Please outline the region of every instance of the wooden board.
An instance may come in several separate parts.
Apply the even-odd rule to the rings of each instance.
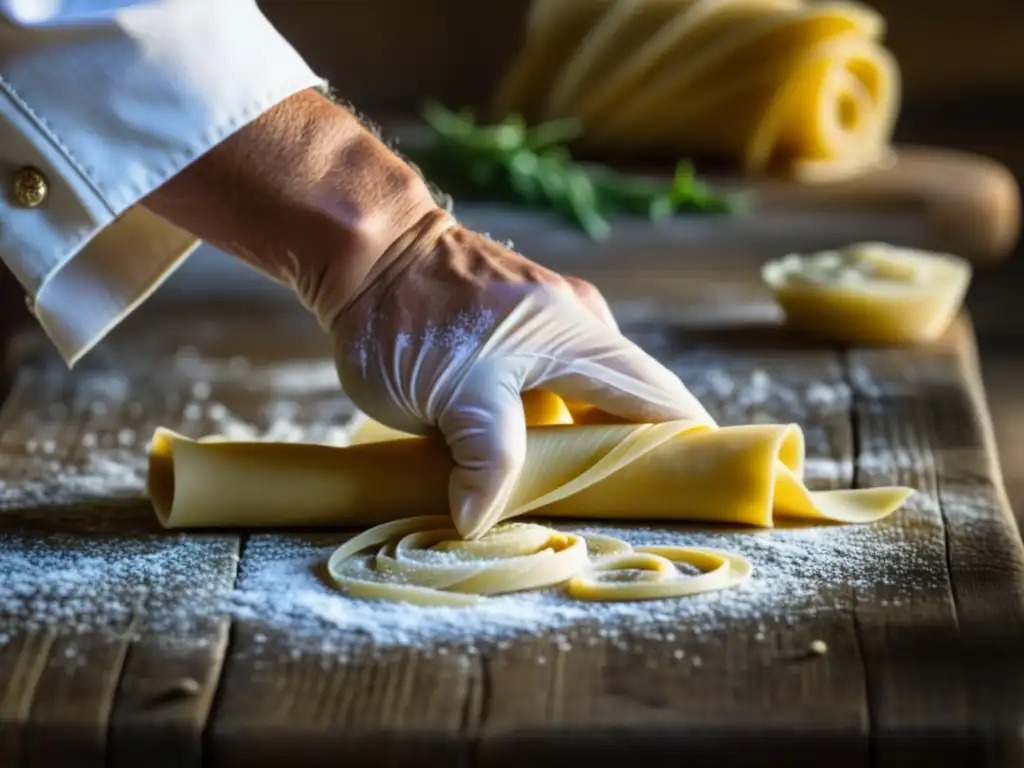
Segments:
[[[1024,379],[1024,352],[1018,343],[1010,345],[1005,342],[990,345],[982,354],[985,390],[993,416],[995,435],[1008,498],[1020,526],[1024,522],[1024,428],[1024,394],[1021,390],[1021,383]]]
[[[348,407],[334,388],[325,343],[310,319],[263,306],[260,326],[251,325],[253,305],[220,306],[213,318],[200,308],[154,302],[70,375],[45,346],[26,336],[13,350],[19,370],[0,417],[0,566],[8,569],[0,591],[0,765],[205,765],[210,766],[421,765],[426,756],[448,766],[563,765],[566,760],[659,758],[696,764],[749,765],[750,757],[797,766],[932,765],[1021,765],[1024,706],[1024,556],[1002,492],[966,319],[940,345],[912,350],[842,350],[799,343],[773,328],[770,304],[749,271],[723,270],[712,262],[683,275],[584,271],[610,294],[629,335],[676,369],[722,422],[799,421],[807,431],[811,478],[817,487],[906,482],[921,491],[906,511],[875,527],[730,534],[730,541],[752,547],[763,579],[774,573],[785,590],[726,595],[709,608],[651,609],[649,615],[597,613],[565,624],[526,621],[522,633],[495,631],[469,639],[429,641],[381,607],[358,607],[313,586],[317,561],[345,532],[163,534],[138,493],[145,435],[158,422],[195,434],[212,431],[324,438],[313,427],[345,422]],[[353,618],[379,616],[381,627],[353,631]],[[807,654],[815,638],[829,644],[824,657]],[[380,638],[399,639],[409,631],[404,647],[385,647]],[[489,622],[470,616],[463,621],[484,629]]]
[[[681,216],[656,227],[641,218],[615,220],[611,238],[598,244],[552,215],[496,205],[456,201],[456,212],[467,225],[502,239],[511,239],[521,251],[540,261],[568,259],[609,259],[628,254],[645,262],[676,262],[696,249],[723,258],[747,257],[772,258],[784,253],[837,247],[859,240],[878,240],[895,244],[956,253],[980,265],[999,263],[1010,255],[1018,242],[1021,220],[1019,188],[1012,174],[1001,164],[979,155],[942,148],[906,145],[898,147],[893,164],[847,181],[810,185],[775,179],[740,178],[710,174],[705,178],[724,189],[753,191],[758,202],[755,210],[741,217],[697,215]],[[386,135],[398,137],[401,146],[415,146],[426,139],[423,128],[406,120],[383,120]],[[648,166],[645,172],[658,174],[657,166]]]

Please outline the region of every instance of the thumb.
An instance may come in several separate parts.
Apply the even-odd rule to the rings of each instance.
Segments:
[[[566,399],[583,402],[627,421],[635,423],[651,423],[685,419],[695,420],[714,426],[714,419],[677,376],[623,335],[595,322],[577,324],[577,332],[573,341],[548,367],[541,382],[530,385],[544,388]]]
[[[500,518],[512,493],[526,457],[526,426],[519,382],[512,375],[501,376],[488,367],[471,371],[440,416],[437,425],[449,446],[455,465],[449,480],[449,504],[455,527],[464,538],[476,538],[491,528]]]

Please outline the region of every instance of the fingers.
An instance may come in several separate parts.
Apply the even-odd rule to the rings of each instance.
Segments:
[[[678,377],[628,339],[594,321],[577,323],[575,336],[547,366],[539,381],[530,385],[547,389],[567,399],[587,403],[617,417],[636,423],[650,423],[681,419],[690,419],[714,425],[714,420]]]
[[[563,276],[577,298],[597,319],[615,331],[620,329],[607,302],[599,290],[591,283],[580,278],[569,276]]]
[[[498,521],[509,500],[526,457],[526,428],[524,411],[518,382],[500,378],[485,369],[477,369],[466,378],[441,416],[437,424],[450,448],[455,465],[449,481],[449,503],[455,527],[464,538],[474,538],[484,533]]]

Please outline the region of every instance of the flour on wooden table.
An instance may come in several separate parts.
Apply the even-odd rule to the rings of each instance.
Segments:
[[[754,579],[736,589],[677,600],[606,604],[573,602],[555,590],[491,598],[478,607],[454,609],[354,600],[339,594],[321,581],[322,566],[344,535],[255,533],[249,537],[234,589],[201,574],[232,572],[235,536],[147,531],[126,538],[118,526],[75,524],[70,534],[57,523],[32,527],[26,508],[43,504],[72,516],[82,503],[113,510],[123,501],[127,518],[152,524],[143,496],[148,435],[136,426],[82,432],[73,468],[64,462],[55,430],[62,417],[52,406],[49,412],[25,415],[35,441],[21,457],[0,455],[6,475],[25,478],[0,487],[0,641],[41,626],[83,632],[100,625],[121,629],[133,617],[138,631],[156,632],[170,642],[185,643],[198,622],[228,618],[257,627],[256,644],[271,654],[342,656],[354,648],[439,647],[455,642],[479,651],[524,635],[566,637],[582,627],[593,637],[644,634],[666,637],[681,626],[698,633],[730,626],[741,619],[749,626],[822,610],[850,611],[855,590],[887,587],[897,600],[914,600],[906,585],[946,579],[944,563],[930,561],[891,519],[875,525],[711,532],[669,527],[581,526],[558,521],[558,528],[613,534],[637,544],[653,542],[716,547],[745,554],[754,563]],[[174,372],[181,377],[181,393],[167,393],[167,405],[181,413],[178,427],[191,434],[217,433],[237,439],[298,440],[345,444],[352,408],[339,393],[332,362],[300,361],[269,367],[250,366],[244,358],[217,364],[188,351],[174,358]],[[696,395],[706,399],[721,424],[738,423],[757,413],[761,419],[845,413],[851,394],[838,372],[825,381],[804,381],[791,372],[707,365],[699,357],[677,367]],[[843,484],[853,475],[848,460],[836,461],[820,427],[808,429],[808,473],[810,486]],[[132,386],[111,377],[85,377],[72,399],[124,411]],[[941,516],[934,500],[919,494],[899,515],[916,526],[934,526],[941,536]],[[252,391],[256,404],[245,414],[236,413],[218,400],[228,389]],[[914,466],[919,457],[897,455],[879,458],[897,467]],[[26,462],[31,471],[10,473],[12,461]],[[210,558],[227,558],[225,567],[210,569]],[[3,520],[3,510],[19,509],[16,519]]]
[[[247,358],[238,356],[225,361],[202,356],[198,351],[192,348],[183,348],[173,356],[173,369],[176,374],[195,381],[193,395],[199,390],[198,400],[209,399],[212,384],[225,381],[244,384],[253,389],[268,389],[280,395],[324,391],[337,391],[339,387],[338,375],[333,361],[322,358],[289,361],[253,366]]]
[[[34,463],[35,472],[23,477],[16,482],[0,481],[0,515],[6,510],[17,509],[21,512],[33,507],[51,508],[68,505],[140,500],[144,489],[147,469],[147,457],[137,449],[106,450],[98,449],[90,450],[81,465],[71,466],[56,460]],[[83,441],[93,444],[95,437],[92,432],[83,436]],[[39,449],[47,454],[44,446]]]
[[[213,585],[193,579],[203,559],[234,556],[228,547],[209,547],[200,537],[157,533],[129,538],[112,536],[99,525],[93,532],[51,532],[41,536],[36,529],[6,531],[0,542],[0,567],[5,575],[0,588],[0,637],[8,637],[17,629],[37,629],[59,625],[71,633],[88,631],[134,614],[150,614],[151,624],[158,629],[182,630],[191,619],[218,610],[223,597]],[[168,603],[188,603],[190,616],[166,614]]]
[[[802,527],[752,532],[607,525],[580,525],[555,520],[558,529],[618,536],[635,544],[669,544],[720,548],[746,555],[755,567],[752,581],[737,588],[683,599],[629,603],[586,603],[569,600],[558,589],[488,598],[482,605],[465,608],[424,607],[341,598],[321,581],[318,571],[341,538],[330,541],[321,536],[256,535],[250,540],[236,589],[230,600],[234,617],[257,622],[301,652],[344,653],[358,638],[380,649],[391,647],[430,647],[440,642],[462,643],[482,649],[518,635],[539,635],[586,625],[596,637],[663,635],[667,627],[684,627],[697,632],[718,630],[738,621],[768,621],[831,610],[851,611],[854,590],[887,587],[897,600],[910,601],[930,576],[939,585],[945,577],[944,564],[923,558],[916,543],[886,530],[890,525]],[[928,511],[917,511],[911,506],[904,514],[919,517],[918,523],[941,525]]]

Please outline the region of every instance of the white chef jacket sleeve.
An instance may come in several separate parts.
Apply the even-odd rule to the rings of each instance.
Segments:
[[[195,238],[136,203],[197,158],[280,101],[301,90],[324,84],[260,12],[253,0],[60,0],[0,0],[0,186],[0,257],[24,287],[29,306],[70,367],[140,303],[177,267],[197,243]]]

